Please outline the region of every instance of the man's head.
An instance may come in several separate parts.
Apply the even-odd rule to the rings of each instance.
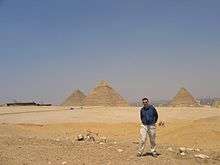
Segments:
[[[148,107],[149,106],[149,102],[148,97],[147,99],[146,97],[142,99],[142,104],[143,102],[144,107]]]

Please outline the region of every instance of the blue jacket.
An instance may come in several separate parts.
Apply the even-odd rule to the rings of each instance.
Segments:
[[[155,108],[151,105],[147,106],[149,107],[143,107],[140,112],[140,114],[141,120],[143,125],[151,125],[156,123],[158,119],[158,114]]]

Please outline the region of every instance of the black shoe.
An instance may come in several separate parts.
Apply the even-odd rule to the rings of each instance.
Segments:
[[[156,152],[152,152],[152,156],[156,158],[158,157],[158,153]]]
[[[143,156],[140,152],[139,154],[138,152],[137,157],[142,157]]]

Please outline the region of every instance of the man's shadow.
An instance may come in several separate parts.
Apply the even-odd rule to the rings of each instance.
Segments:
[[[152,156],[154,155],[150,152],[147,152],[142,155],[143,156],[150,156],[155,157],[155,156]],[[162,154],[158,153],[156,154],[156,158],[157,157],[161,155]]]

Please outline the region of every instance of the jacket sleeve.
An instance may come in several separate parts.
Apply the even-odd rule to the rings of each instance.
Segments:
[[[143,119],[144,117],[142,112],[142,108],[140,111],[140,118],[142,123],[143,123]]]
[[[156,123],[158,119],[158,114],[156,109],[154,107],[154,111],[155,121]]]

